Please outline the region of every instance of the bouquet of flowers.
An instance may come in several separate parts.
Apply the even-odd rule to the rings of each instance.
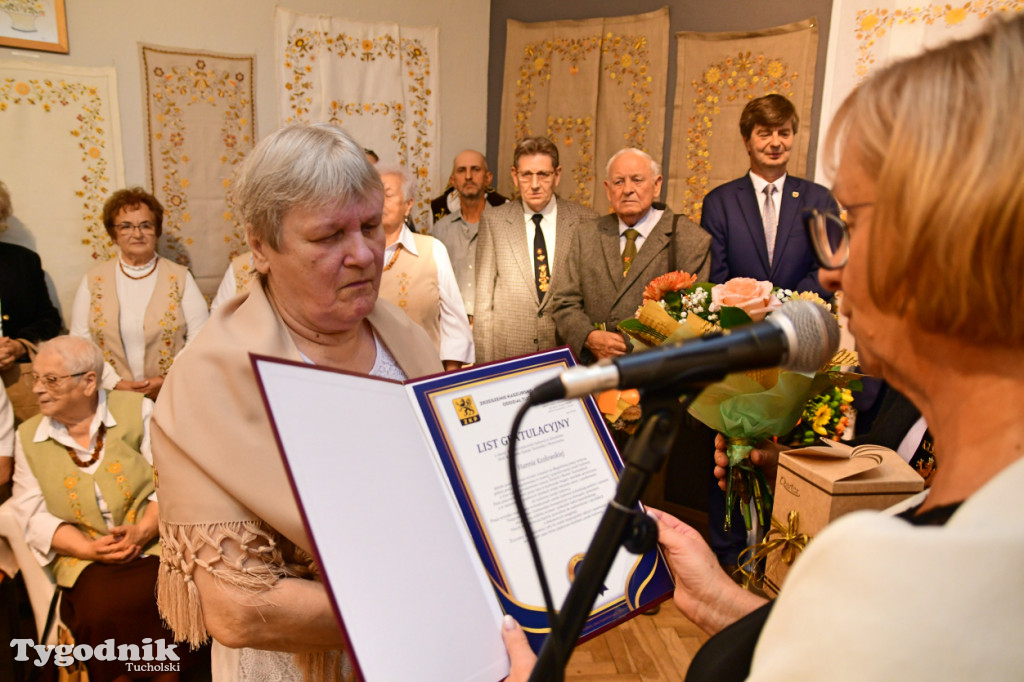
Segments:
[[[749,453],[756,442],[790,433],[801,419],[809,399],[836,386],[847,388],[858,375],[840,372],[838,367],[857,365],[856,353],[841,349],[824,368],[812,375],[774,368],[733,374],[705,389],[690,406],[689,413],[703,423],[723,434],[728,441],[729,471],[726,496],[727,511],[740,502],[748,531],[752,527],[751,500],[762,529],[769,526],[773,494],[762,471],[750,462]],[[688,339],[762,320],[791,299],[810,300],[831,310],[826,302],[813,292],[797,292],[773,287],[771,282],[736,277],[721,285],[696,281],[696,276],[683,272],[672,272],[653,280],[646,288],[643,302],[633,319],[620,322],[619,329],[629,335],[636,347],[649,347]],[[626,411],[620,411],[612,422],[622,422]],[[731,527],[731,513],[726,513],[725,530]]]
[[[839,441],[849,426],[850,403],[854,400],[851,388],[836,386],[832,386],[807,402],[800,420],[792,432],[780,440],[794,447],[813,445],[821,439]]]

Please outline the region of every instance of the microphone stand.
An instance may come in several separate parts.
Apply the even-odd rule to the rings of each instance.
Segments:
[[[655,548],[657,540],[657,526],[652,518],[637,510],[636,506],[651,477],[662,468],[678,431],[679,425],[696,393],[681,401],[679,385],[673,381],[675,388],[665,387],[645,392],[642,399],[643,411],[641,426],[627,447],[627,454],[614,499],[609,503],[592,540],[550,633],[542,647],[529,682],[562,682],[565,667],[621,546],[638,555]]]

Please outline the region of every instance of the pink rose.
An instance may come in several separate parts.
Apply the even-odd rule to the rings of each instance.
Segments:
[[[712,302],[708,309],[713,312],[718,312],[722,306],[735,307],[741,309],[748,314],[753,321],[760,321],[768,314],[781,307],[782,302],[772,294],[773,284],[767,281],[760,281],[750,278],[739,277],[731,279],[724,284],[714,286],[711,290]]]

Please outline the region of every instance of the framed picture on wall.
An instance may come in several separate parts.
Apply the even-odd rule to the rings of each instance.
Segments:
[[[38,50],[68,54],[69,50],[64,0],[0,0],[0,46]]]

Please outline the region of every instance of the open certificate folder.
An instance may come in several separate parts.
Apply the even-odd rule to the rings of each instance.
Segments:
[[[252,358],[279,445],[354,666],[362,678],[370,681],[417,680],[497,682],[509,673],[500,633],[503,610],[522,623],[537,650],[549,628],[539,584],[512,498],[507,463],[509,431],[516,412],[532,388],[576,363],[567,349],[559,349],[402,384],[263,357]],[[622,464],[592,398],[548,403],[531,409],[516,437],[521,486],[556,606],[560,606],[616,486]],[[587,638],[670,596],[673,582],[659,551],[639,556],[620,550],[582,635]]]

